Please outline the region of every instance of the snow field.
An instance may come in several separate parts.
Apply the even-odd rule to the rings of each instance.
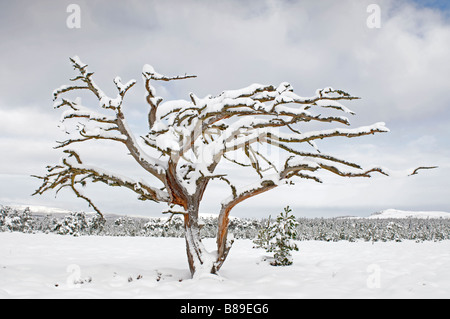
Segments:
[[[304,241],[297,242],[300,251],[292,253],[294,264],[286,267],[272,267],[263,258],[266,253],[261,249],[252,249],[253,243],[249,240],[236,240],[228,258],[220,273],[221,277],[211,276],[191,279],[187,264],[184,238],[174,238],[85,236],[78,237],[43,234],[0,233],[0,298],[228,298],[232,299],[247,298],[450,298],[450,241],[416,243],[411,241],[398,242],[338,242]],[[210,250],[214,249],[215,239],[206,239],[205,244]]]

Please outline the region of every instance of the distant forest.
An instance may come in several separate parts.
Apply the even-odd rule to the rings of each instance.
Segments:
[[[51,233],[62,235],[83,236],[91,235],[104,236],[138,236],[161,237],[184,237],[184,230],[183,219],[176,215],[172,219],[164,218],[151,218],[120,216],[107,216],[103,219],[100,215],[75,212],[66,215],[58,214],[32,214],[28,208],[20,210],[5,206],[0,206],[0,232]],[[425,219],[413,218],[391,219],[339,218],[297,218],[298,224],[296,229],[298,240],[341,241],[397,241],[412,240],[416,242],[450,240],[450,219]],[[254,239],[261,228],[266,227],[268,219],[235,218],[230,221],[229,232],[236,239]],[[201,235],[205,238],[215,237],[217,230],[217,217],[203,217],[202,222]]]

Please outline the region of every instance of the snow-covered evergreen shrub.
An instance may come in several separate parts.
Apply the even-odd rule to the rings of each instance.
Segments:
[[[184,237],[184,218],[183,218],[179,216],[174,216],[167,225],[167,227],[165,235],[167,237],[174,237],[179,238]]]
[[[0,230],[2,231],[6,231],[8,230],[6,226],[8,222],[8,212],[10,209],[9,207],[5,207],[1,206],[0,209]]]
[[[74,212],[67,216],[63,220],[57,221],[53,231],[58,234],[63,235],[69,235],[78,236],[89,233],[89,225],[88,220],[84,212]]]
[[[291,253],[292,250],[298,251],[298,247],[294,241],[297,237],[296,228],[298,224],[293,215],[290,215],[291,210],[288,205],[281,214],[277,218],[275,223],[269,230],[269,244],[266,252],[274,252],[274,261],[270,262],[272,266],[284,266],[293,264]]]
[[[271,226],[271,216],[269,216],[268,220],[260,227],[255,239],[254,238],[253,243],[256,245],[252,248],[262,248],[266,249],[268,245],[270,239],[269,236],[269,230]]]
[[[257,239],[254,242],[257,247],[262,247],[268,252],[274,252],[274,259],[269,263],[274,266],[285,266],[293,264],[291,253],[294,250],[298,251],[298,247],[294,241],[297,237],[296,227],[298,226],[298,223],[293,215],[290,215],[291,210],[288,205],[281,214],[276,218],[275,222],[271,224],[269,219],[268,224],[259,231]]]
[[[232,234],[235,239],[253,239],[257,236],[258,232],[261,227],[262,222],[261,220],[245,218],[241,218],[239,219],[231,219],[229,227],[229,233]]]
[[[119,218],[115,220],[114,224],[116,227],[116,235],[121,236],[138,236],[140,232],[136,227],[135,222],[132,218],[128,216],[124,216]]]
[[[141,234],[145,236],[156,237],[184,237],[184,229],[183,227],[184,223],[183,219],[175,215],[171,220],[160,218],[153,218],[148,221],[144,225],[142,229]]]
[[[146,223],[145,224],[141,232],[143,236],[158,237],[163,237],[164,231],[164,222],[162,222],[160,218],[156,219],[152,219]]]
[[[216,236],[217,232],[218,218],[216,217],[200,217],[199,219],[200,233],[201,237],[204,238],[212,238]]]
[[[401,231],[403,227],[398,223],[391,221],[386,225],[385,234],[383,237],[383,241],[395,241],[399,242],[402,241],[401,238]]]
[[[100,235],[103,231],[106,223],[106,219],[102,216],[99,214],[94,214],[93,216],[87,219],[88,226],[87,229],[89,235]]]
[[[19,211],[10,207],[3,207],[3,205],[0,209],[0,230],[4,231],[19,232],[23,232],[27,233],[32,232],[33,228],[33,219],[30,212],[29,208],[25,208],[23,211]]]

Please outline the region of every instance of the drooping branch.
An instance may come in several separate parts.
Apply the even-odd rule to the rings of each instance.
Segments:
[[[415,169],[414,170],[409,176],[416,175],[418,174],[419,170],[430,169],[434,169],[439,167],[437,166],[423,166],[419,167]]]
[[[78,197],[85,199],[97,212],[100,212],[90,199],[82,194],[76,187],[78,185],[85,186],[89,181],[94,182],[101,182],[110,186],[126,187],[139,195],[139,200],[149,200],[157,202],[169,202],[169,197],[168,193],[148,185],[143,181],[135,181],[129,178],[115,174],[94,166],[86,165],[82,162],[79,154],[72,150],[65,150],[67,157],[62,158],[61,164],[47,167],[48,173],[44,176],[33,176],[43,180],[42,185],[37,189],[33,195],[38,194],[42,194],[51,189],[55,190],[57,194],[62,189],[67,187],[72,189]],[[75,158],[76,162],[70,160],[71,156]]]

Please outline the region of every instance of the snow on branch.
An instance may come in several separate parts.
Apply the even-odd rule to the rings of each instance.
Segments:
[[[76,186],[78,185],[85,186],[88,181],[95,182],[101,182],[111,186],[116,186],[125,187],[138,194],[140,200],[149,200],[157,202],[168,202],[169,198],[167,193],[151,186],[142,181],[137,182],[127,177],[112,173],[97,167],[84,164],[81,160],[79,154],[72,150],[66,150],[63,152],[69,155],[62,158],[60,164],[53,166],[47,166],[48,173],[44,177],[38,176],[33,176],[43,180],[43,184],[37,189],[33,195],[38,194],[43,194],[46,190],[54,189],[57,193],[64,188],[70,188],[75,192],[77,196],[86,200],[100,214],[99,210],[88,197],[84,196],[80,190]],[[75,162],[70,159],[75,157]]]
[[[313,131],[305,133],[298,134],[286,133],[279,132],[274,134],[273,131],[270,135],[270,138],[281,142],[296,143],[300,143],[314,140],[327,138],[334,137],[345,137],[349,138],[356,137],[378,133],[389,132],[389,129],[385,127],[385,123],[380,122],[369,126],[365,126],[353,129],[344,129],[338,128],[329,130]]]
[[[142,75],[144,80],[144,84],[146,91],[146,100],[150,107],[150,112],[149,110],[148,118],[149,128],[151,129],[156,120],[156,115],[157,109],[159,105],[163,100],[163,98],[159,96],[156,96],[156,92],[155,88],[150,84],[151,80],[160,81],[166,81],[180,80],[192,78],[197,77],[194,75],[189,75],[170,77],[165,76],[157,73],[151,65],[146,64],[143,68]]]
[[[95,95],[99,102],[99,106],[101,111],[97,111],[92,108],[81,105],[79,98],[74,101],[63,98],[54,104],[55,108],[67,107],[60,118],[62,123],[69,120],[84,120],[88,122],[78,122],[77,129],[78,137],[72,137],[64,141],[59,142],[58,148],[63,148],[74,143],[84,142],[91,140],[110,140],[123,143],[128,149],[130,153],[143,168],[160,179],[162,179],[161,173],[164,169],[165,165],[157,159],[150,156],[143,151],[137,143],[133,134],[129,129],[123,113],[121,109],[126,94],[136,83],[135,79],[123,84],[121,77],[115,77],[113,81],[118,91],[117,97],[113,98],[108,97],[93,80],[93,73],[88,71],[88,65],[84,63],[77,57],[72,57],[70,60],[75,70],[80,74],[72,79],[73,82],[82,82],[84,85],[63,86],[54,91],[54,99],[57,100],[61,94],[74,90],[86,89],[90,91]]]
[[[118,94],[114,97],[107,96],[93,80],[93,74],[77,56],[70,59],[77,74],[71,81],[73,85],[64,85],[53,92],[55,109],[63,109],[60,125],[65,127],[67,139],[59,142],[58,148],[64,149],[65,156],[59,164],[47,167],[47,175],[40,177],[42,184],[34,194],[41,194],[49,190],[71,189],[77,196],[87,201],[96,211],[100,212],[90,199],[82,193],[79,186],[84,186],[89,182],[100,182],[110,186],[125,187],[136,193],[140,199],[167,203],[171,209],[170,213],[175,214],[174,206],[180,206],[184,217],[188,261],[193,275],[198,271],[217,272],[223,263],[233,242],[227,239],[230,210],[244,200],[266,192],[283,184],[291,184],[296,179],[304,179],[322,183],[320,172],[330,173],[343,177],[370,177],[375,173],[392,176],[398,173],[381,167],[364,168],[359,164],[323,153],[319,148],[320,140],[336,137],[352,138],[390,131],[382,122],[366,126],[351,128],[348,116],[356,114],[340,102],[360,99],[342,90],[329,87],[317,90],[313,96],[305,97],[296,94],[291,84],[283,82],[276,86],[255,83],[237,90],[226,90],[215,96],[209,95],[201,98],[190,92],[188,99],[165,101],[156,92],[153,81],[165,82],[195,78],[195,75],[166,76],[159,73],[150,65],[143,66],[142,75],[148,107],[148,133],[138,142],[126,121],[122,110],[126,94],[136,83],[135,79],[124,83],[119,76],[113,79]],[[162,183],[162,188],[153,187],[142,181],[138,181],[83,163],[78,153],[66,147],[83,142],[104,140],[117,142],[125,146],[131,156],[144,170]],[[203,245],[199,236],[198,214],[199,206],[209,182],[215,180],[225,182],[229,187],[231,194],[221,202],[217,234],[217,250],[210,254]],[[245,179],[255,178],[253,182],[246,186],[237,185],[228,172],[223,173],[222,158],[233,165],[253,170]],[[62,94],[73,92],[91,92],[99,102],[94,108],[82,105],[80,98],[71,100]],[[435,168],[431,166],[421,166],[403,175],[415,175],[421,170]],[[321,128],[330,123],[334,128]],[[143,149],[150,148],[151,155]]]
[[[166,155],[169,150],[185,154],[196,147],[202,153],[201,149],[208,144],[216,143],[216,146],[207,145],[207,149],[215,148],[221,150],[220,144],[228,140],[230,136],[236,138],[246,135],[242,142],[247,144],[256,134],[246,133],[257,129],[260,137],[269,133],[270,128],[281,127],[288,127],[293,130],[293,126],[302,122],[333,122],[350,125],[348,118],[340,116],[323,116],[319,114],[314,115],[308,110],[317,107],[337,109],[346,113],[355,114],[341,104],[337,100],[351,100],[357,98],[343,91],[329,88],[317,91],[314,97],[306,98],[296,95],[289,83],[283,82],[277,87],[271,85],[253,84],[242,89],[225,91],[214,97],[210,95],[202,99],[191,93],[190,97],[191,101],[181,100],[170,101],[162,103],[162,99],[154,100],[154,88],[146,88],[153,99],[150,103],[152,107],[149,115],[150,131],[144,139],[149,146],[166,150]],[[289,103],[301,105],[298,107],[287,107]],[[196,135],[195,130],[200,127],[202,131]],[[237,123],[226,123],[237,118]],[[155,74],[154,71],[146,71],[145,74]],[[202,138],[203,142],[197,142],[198,138]],[[208,142],[205,134],[211,137]],[[263,128],[269,129],[264,133]],[[348,133],[348,137],[353,133]]]
[[[113,81],[118,91],[116,98],[107,97],[93,80],[93,73],[88,71],[88,66],[77,57],[72,57],[71,62],[78,75],[72,81],[82,83],[71,86],[63,86],[53,92],[55,99],[72,90],[89,90],[98,98],[100,111],[82,105],[79,100],[72,101],[64,97],[55,103],[56,108],[66,108],[61,117],[61,122],[78,120],[77,129],[78,136],[69,135],[67,140],[59,142],[58,148],[64,148],[72,144],[93,140],[112,140],[124,144],[132,156],[142,167],[160,180],[173,196],[181,198],[195,194],[213,179],[221,179],[229,184],[235,196],[239,198],[236,186],[225,175],[213,173],[222,158],[239,166],[252,167],[262,182],[272,173],[280,180],[298,177],[321,181],[314,173],[320,169],[348,177],[369,177],[372,172],[387,174],[387,170],[375,169],[363,170],[358,164],[321,153],[315,141],[335,137],[353,138],[378,133],[390,132],[382,122],[356,128],[338,128],[305,131],[306,123],[332,123],[350,126],[348,117],[321,112],[337,111],[352,115],[356,114],[340,102],[359,98],[344,91],[329,87],[317,90],[314,96],[304,97],[296,94],[291,84],[283,82],[276,86],[255,83],[240,89],[226,90],[215,96],[209,95],[201,99],[191,92],[188,100],[176,100],[163,102],[163,98],[156,95],[156,90],[150,81],[169,81],[195,78],[195,75],[167,76],[158,73],[151,65],[144,65],[142,72],[147,101],[150,107],[148,117],[149,131],[141,140],[161,155],[158,159],[150,156],[142,149],[127,124],[121,109],[125,95],[136,83],[135,79],[124,83],[118,76]],[[261,144],[283,152],[288,156],[274,158],[262,149]],[[313,146],[315,152],[306,152],[297,146],[303,143]],[[352,170],[342,170],[335,165],[342,165]],[[171,192],[170,186],[178,188]],[[418,168],[411,175],[417,174]],[[179,199],[177,203],[186,201]],[[293,165],[295,159],[298,165]]]
[[[170,77],[162,75],[156,72],[152,66],[147,64],[143,66],[143,76],[147,79],[157,80],[164,81],[181,80],[183,79],[194,78],[197,76],[193,75],[189,75],[185,74],[184,76],[180,76]]]
[[[295,154],[295,148],[287,147],[286,143],[307,143],[320,153],[314,141],[335,136],[354,137],[389,131],[382,122],[373,125],[354,129],[345,129],[339,128],[301,133],[297,126],[303,123],[316,122],[350,125],[349,119],[344,116],[314,114],[313,110],[326,109],[336,110],[353,115],[353,112],[338,101],[359,99],[346,92],[329,88],[317,90],[314,97],[302,97],[296,94],[290,83],[284,82],[277,86],[258,84],[253,84],[241,89],[224,91],[216,96],[209,95],[202,99],[191,93],[190,100],[178,100],[162,102],[162,98],[156,98],[154,88],[149,85],[149,80],[162,78],[150,66],[146,66],[143,73],[148,93],[147,98],[150,105],[149,122],[150,131],[143,139],[147,145],[159,151],[166,157],[177,163],[181,160],[188,163],[184,167],[189,167],[188,173],[179,174],[182,183],[190,194],[195,194],[197,182],[201,176],[212,174],[215,166],[223,158],[241,166],[251,166],[261,178],[268,170],[279,171],[275,162],[253,146],[263,143],[274,145],[285,151]],[[227,153],[240,151],[247,159],[246,163],[238,159],[232,159]],[[283,132],[283,128],[289,129],[291,133]],[[177,77],[173,79],[189,78],[187,77]]]
[[[122,96],[123,97],[126,93],[132,86],[136,84],[136,80],[131,80],[125,84],[122,84],[121,78],[120,77],[116,77],[113,81],[117,88],[119,92],[120,96]]]

